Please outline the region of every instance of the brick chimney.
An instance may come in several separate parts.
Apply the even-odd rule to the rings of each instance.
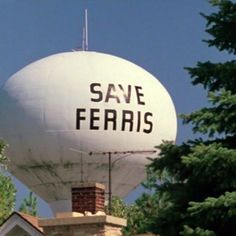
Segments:
[[[87,211],[92,212],[90,213],[94,214],[99,211],[104,211],[105,201],[105,186],[101,184],[97,183],[80,183],[75,186],[72,187],[72,212],[78,212],[83,213]]]

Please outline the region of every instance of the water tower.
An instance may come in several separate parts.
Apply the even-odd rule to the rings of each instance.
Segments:
[[[124,197],[145,178],[145,166],[148,162],[147,158],[163,140],[175,140],[176,134],[176,113],[171,99],[167,91],[155,77],[140,67],[128,61],[115,56],[96,52],[84,51],[76,51],[57,54],[44,58],[25,67],[8,79],[0,92],[0,135],[9,145],[7,156],[10,158],[9,171],[48,203],[54,212],[63,211],[69,211],[71,207],[70,187],[77,183],[96,182],[104,184],[108,188],[108,154],[112,155],[112,185],[112,194]]]

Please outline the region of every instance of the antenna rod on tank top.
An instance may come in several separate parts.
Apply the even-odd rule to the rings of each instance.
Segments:
[[[82,40],[82,51],[88,51],[88,18],[87,9],[85,9],[85,14],[84,23],[83,32],[82,32],[83,34],[82,37],[83,35]]]
[[[87,9],[85,9],[85,51],[88,51],[88,16]]]

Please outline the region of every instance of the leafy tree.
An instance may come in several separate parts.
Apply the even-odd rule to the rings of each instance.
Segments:
[[[123,200],[123,199],[117,196],[112,196],[111,201],[111,215],[114,216],[124,218],[126,218],[128,213],[128,207],[129,207]],[[105,209],[106,214],[109,214],[109,210],[107,205]]]
[[[7,159],[5,155],[5,151],[6,145],[1,139],[0,141],[0,224],[11,214],[14,208],[15,202],[15,196],[16,190],[13,184],[11,177],[6,175],[5,166]]]
[[[178,235],[189,236],[230,236],[235,235],[236,229],[236,61],[232,60],[225,62],[213,63],[209,61],[203,62],[198,62],[196,67],[192,68],[186,68],[190,75],[193,85],[201,85],[208,91],[208,96],[209,106],[201,109],[190,114],[182,116],[184,123],[193,125],[193,132],[203,133],[206,138],[186,141],[180,145],[175,145],[169,142],[165,142],[159,146],[160,150],[160,156],[152,161],[148,168],[148,178],[145,184],[147,188],[153,192],[153,194],[146,194],[139,199],[138,205],[142,214],[141,220],[144,219],[137,228],[137,232],[146,232],[150,231],[163,236],[174,236]],[[217,11],[209,15],[201,14],[207,20],[206,30],[210,35],[210,39],[204,41],[211,47],[214,46],[220,51],[226,51],[232,55],[236,55],[236,3],[229,0],[212,0],[212,5],[217,8]]]
[[[8,175],[6,170],[7,168],[7,164],[8,160],[5,154],[5,150],[7,146],[4,142],[4,141],[0,139],[0,224],[11,214],[14,209],[15,203],[16,189],[13,183],[12,178]],[[37,214],[37,198],[32,194],[34,193],[30,192],[28,197],[24,199],[19,209],[19,211],[30,214],[34,216],[38,215]]]
[[[19,211],[30,215],[35,216],[37,215],[37,200],[36,196],[33,195],[33,192],[30,192],[28,196],[29,197],[24,198],[24,199],[19,208]]]
[[[112,197],[111,208],[111,215],[127,219],[127,227],[123,228],[123,235],[128,236],[134,235],[135,234],[141,232],[142,226],[145,225],[145,218],[143,218],[144,215],[142,211],[140,211],[141,206],[137,204],[139,203],[138,202],[131,205],[126,204],[120,197],[114,196]],[[107,206],[105,210],[107,214],[109,214],[109,212]],[[151,209],[150,207],[149,205],[149,209]],[[142,209],[145,210],[145,209],[146,208]]]

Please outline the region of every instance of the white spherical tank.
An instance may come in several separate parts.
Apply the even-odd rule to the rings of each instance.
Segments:
[[[147,158],[154,149],[164,140],[175,140],[176,134],[176,114],[171,98],[165,89],[155,77],[140,67],[126,60],[114,56],[93,52],[81,51],[56,54],[37,61],[27,66],[12,76],[5,84],[0,92],[0,136],[9,144],[8,155],[10,159],[9,168],[10,172],[51,205],[54,211],[70,210],[70,187],[79,182],[98,182],[108,185],[108,153],[112,154],[112,194],[123,197],[136,187],[145,177],[145,166],[148,162]]]

